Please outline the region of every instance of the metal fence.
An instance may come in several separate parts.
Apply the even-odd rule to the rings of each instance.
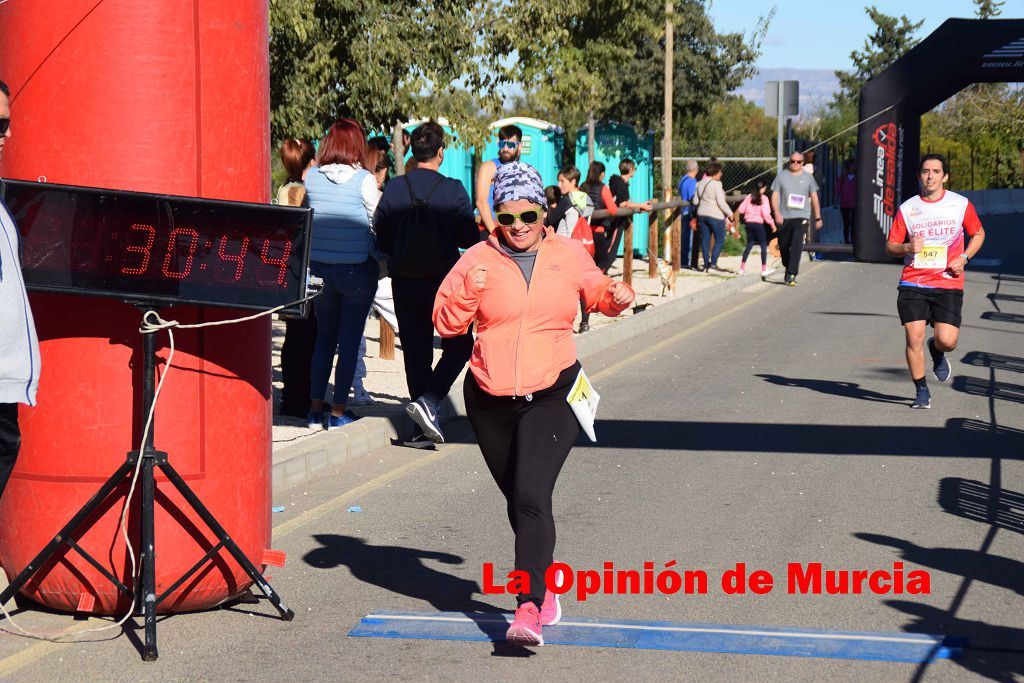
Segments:
[[[756,177],[760,177],[770,184],[775,174],[776,155],[773,140],[731,140],[719,141],[707,140],[677,142],[674,146],[672,161],[672,186],[675,192],[679,182],[685,173],[686,162],[690,160],[698,161],[702,172],[707,162],[713,157],[723,165],[723,176],[722,181],[726,191],[734,195],[749,192],[749,182]],[[655,161],[655,189],[661,188],[661,156],[656,156]]]

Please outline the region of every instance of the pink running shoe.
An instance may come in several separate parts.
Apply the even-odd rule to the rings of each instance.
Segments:
[[[516,610],[513,621],[506,634],[506,642],[521,646],[543,646],[543,640],[540,613],[534,602],[530,601],[520,605]]]
[[[542,626],[554,626],[559,622],[562,615],[559,599],[559,595],[554,593],[550,590],[546,590],[544,600],[540,610],[540,618]],[[555,583],[557,587],[563,586],[563,573],[559,569],[555,574]]]

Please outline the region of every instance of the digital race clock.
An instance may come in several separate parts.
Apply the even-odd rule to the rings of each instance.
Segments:
[[[118,297],[132,302],[177,303],[267,309],[301,299],[305,296],[312,209],[307,209],[8,180],[0,183],[5,201],[22,235],[22,263],[26,284],[30,290]]]

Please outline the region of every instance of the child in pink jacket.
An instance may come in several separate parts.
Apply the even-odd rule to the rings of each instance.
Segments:
[[[742,217],[747,235],[746,246],[742,256],[739,272],[741,276],[745,273],[746,262],[756,239],[760,246],[760,252],[762,265],[761,276],[763,281],[775,270],[767,267],[767,245],[768,241],[767,226],[771,226],[772,231],[775,232],[775,224],[772,215],[770,201],[766,194],[766,184],[759,179],[754,181],[753,191],[745,197],[736,210],[734,216],[734,224]]]

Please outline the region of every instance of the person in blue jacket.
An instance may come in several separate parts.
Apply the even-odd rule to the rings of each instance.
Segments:
[[[311,403],[307,423],[313,429],[323,424],[326,429],[340,427],[359,418],[346,407],[356,367],[360,342],[377,286],[379,267],[373,248],[372,220],[381,194],[374,175],[364,167],[367,156],[366,136],[360,124],[352,119],[341,119],[333,124],[321,143],[314,165],[306,175],[305,185],[309,206],[314,209],[309,270],[323,281],[323,290],[313,301],[318,324],[316,341],[311,362]],[[325,395],[332,364],[337,351],[331,411],[325,409]]]

